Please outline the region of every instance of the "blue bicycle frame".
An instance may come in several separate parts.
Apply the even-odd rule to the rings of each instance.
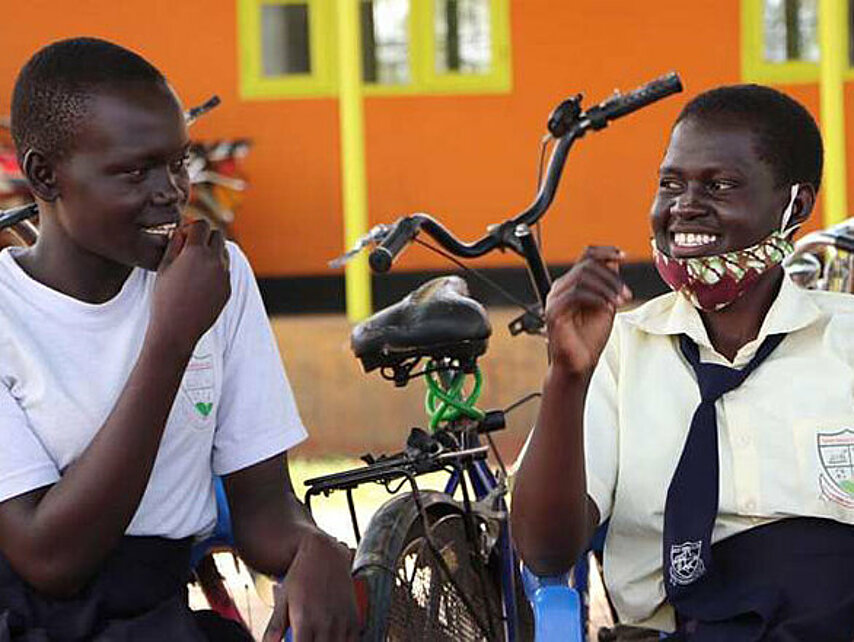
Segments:
[[[553,578],[538,578],[522,565],[523,586],[534,613],[536,642],[583,642],[586,638],[585,632],[586,616],[579,593],[569,585],[569,574]],[[502,595],[508,642],[517,642],[520,633],[516,630],[518,612],[515,587],[516,569],[520,567],[520,562],[511,541],[509,529],[509,522],[505,520],[502,524],[497,544],[499,552]],[[482,500],[498,487],[498,482],[484,460],[476,460],[468,469],[476,499]],[[451,497],[461,484],[461,469],[455,469],[445,486],[444,492]],[[507,511],[506,503],[502,497],[499,501],[499,510]],[[586,584],[586,568],[578,571]]]

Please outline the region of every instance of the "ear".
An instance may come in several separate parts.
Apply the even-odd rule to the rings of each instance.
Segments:
[[[814,186],[809,183],[803,183],[798,186],[797,193],[795,197],[791,216],[789,224],[791,226],[803,224],[809,217],[814,207],[816,199],[816,192]]]
[[[54,201],[59,196],[55,166],[42,152],[30,148],[24,155],[22,162],[22,170],[28,181],[32,190],[36,196],[45,201]]]

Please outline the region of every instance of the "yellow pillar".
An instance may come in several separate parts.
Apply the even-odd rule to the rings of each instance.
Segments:
[[[846,142],[844,104],[844,74],[847,66],[848,46],[845,36],[845,24],[847,20],[847,0],[820,0],[819,9],[820,76],[821,120],[825,150],[823,187],[824,199],[823,224],[827,226],[840,222],[848,217],[846,159],[845,148]]]
[[[367,230],[367,203],[361,61],[359,0],[335,0],[337,4],[339,103],[342,191],[345,239],[345,247],[350,248]],[[346,266],[345,276],[347,317],[353,323],[370,315],[372,309],[370,273],[366,253],[362,252]]]

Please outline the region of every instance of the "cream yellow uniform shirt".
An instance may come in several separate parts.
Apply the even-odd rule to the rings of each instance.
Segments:
[[[733,363],[713,350],[697,310],[681,295],[672,293],[657,298],[632,311],[617,315],[612,334],[592,379],[585,412],[585,439],[588,492],[598,507],[603,521],[610,518],[604,561],[605,581],[622,622],[666,630],[674,629],[672,610],[666,605],[662,571],[663,514],[668,486],[682,451],[692,417],[700,399],[694,374],[679,351],[677,335],[684,332],[699,345],[701,360],[743,368],[768,334],[784,333],[788,335],[767,360],[736,389],[717,402],[720,469],[719,512],[712,539],[718,541],[761,524],[791,516],[817,516],[854,524],[854,295],[803,291],[786,277],[757,338],[740,349]]]

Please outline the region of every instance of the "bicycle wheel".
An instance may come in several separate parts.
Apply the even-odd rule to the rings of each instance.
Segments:
[[[505,637],[497,551],[482,552],[480,545],[472,546],[467,536],[462,507],[443,492],[425,491],[420,493],[429,524],[429,531],[438,556],[429,545],[418,508],[412,495],[398,497],[385,504],[374,516],[356,553],[354,575],[365,580],[369,590],[366,628],[362,638],[363,642],[414,642],[422,640],[433,642],[459,642],[504,641]],[[484,518],[474,517],[482,525]]]

